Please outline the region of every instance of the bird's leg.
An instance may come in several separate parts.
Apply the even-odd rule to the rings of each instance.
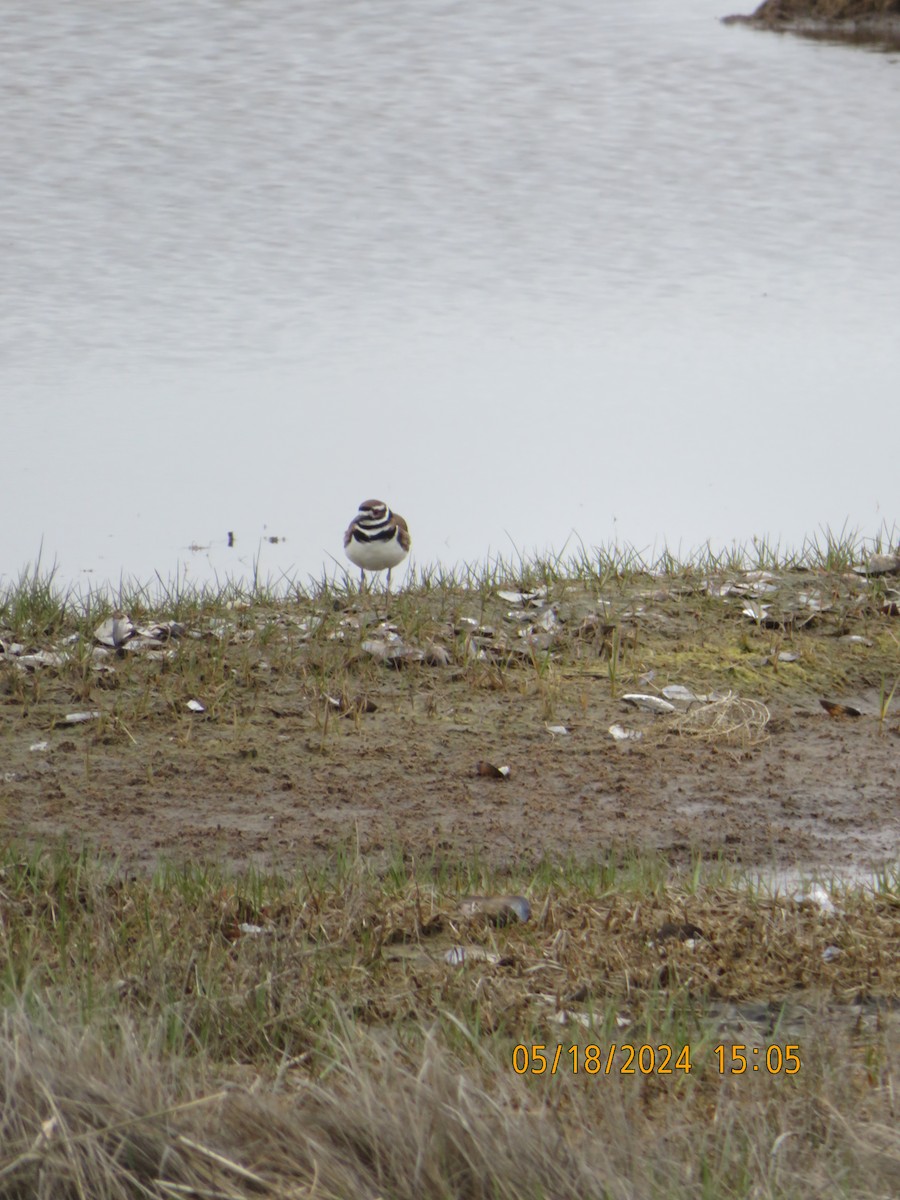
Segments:
[[[386,591],[388,595],[390,594],[391,580],[391,572],[392,568],[389,567],[387,571],[386,586]]]
[[[361,568],[360,573],[360,584],[359,588],[360,594],[361,596],[366,589],[365,586],[365,572],[363,568]]]

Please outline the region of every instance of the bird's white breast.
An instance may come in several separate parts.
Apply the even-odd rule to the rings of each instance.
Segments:
[[[397,566],[406,556],[407,552],[396,537],[387,542],[383,541],[362,542],[351,537],[346,549],[346,554],[352,563],[366,570],[380,570]]]

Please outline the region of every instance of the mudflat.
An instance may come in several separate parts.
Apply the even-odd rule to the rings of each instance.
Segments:
[[[894,577],[820,568],[748,571],[598,572],[592,577],[542,576],[419,584],[398,594],[334,592],[285,598],[177,601],[152,612],[134,605],[114,632],[94,615],[60,615],[1,631],[2,828],[5,839],[85,845],[140,870],[164,860],[291,870],[351,852],[381,862],[478,859],[496,869],[549,859],[591,862],[651,850],[679,867],[695,859],[720,859],[749,871],[864,875],[896,861],[900,842],[900,694],[900,632]]]

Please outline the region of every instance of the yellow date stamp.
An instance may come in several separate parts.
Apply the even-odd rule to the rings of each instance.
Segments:
[[[610,1043],[603,1046],[596,1044],[536,1044],[517,1044],[512,1050],[512,1068],[517,1075],[555,1075],[562,1072],[592,1076],[601,1075],[670,1075],[691,1073],[695,1066],[690,1045]],[[737,1075],[756,1072],[788,1076],[797,1074],[801,1070],[800,1047],[795,1044],[755,1046],[719,1044],[713,1048],[713,1061],[720,1075]]]

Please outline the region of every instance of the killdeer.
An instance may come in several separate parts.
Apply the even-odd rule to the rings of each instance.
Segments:
[[[387,588],[390,588],[391,570],[407,556],[411,543],[408,527],[404,518],[392,512],[386,504],[379,500],[369,499],[361,503],[357,514],[344,535],[344,550],[350,561],[361,568],[361,589],[364,584],[366,570],[373,571],[387,570]]]

